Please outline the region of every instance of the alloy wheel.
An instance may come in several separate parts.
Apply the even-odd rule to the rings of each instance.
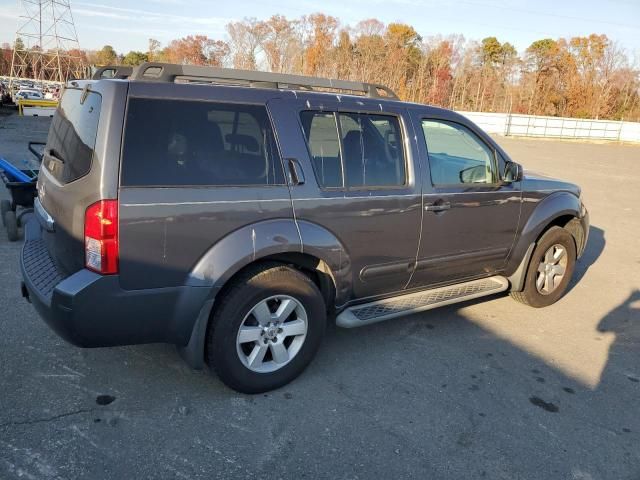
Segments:
[[[553,244],[545,253],[538,266],[536,282],[536,287],[539,293],[543,295],[549,295],[558,288],[564,277],[566,270],[568,257],[566,248],[560,244]]]
[[[239,358],[245,367],[252,371],[260,373],[270,373],[280,369],[289,363],[299,352],[305,340],[308,327],[308,317],[303,305],[293,297],[285,295],[276,295],[263,300],[253,307],[245,317],[239,329],[236,341],[236,347]]]

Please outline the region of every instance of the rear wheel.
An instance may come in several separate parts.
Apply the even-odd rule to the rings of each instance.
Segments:
[[[7,231],[7,236],[10,241],[17,241],[19,237],[18,236],[18,227],[17,220],[15,212],[11,211],[5,212],[4,217],[3,215],[5,227]]]
[[[287,384],[299,375],[310,362],[320,345],[326,326],[326,311],[323,298],[316,285],[305,274],[284,265],[270,264],[254,268],[239,277],[226,291],[212,318],[208,333],[206,360],[224,383],[235,390],[245,393],[258,393],[274,389]]]
[[[5,218],[4,220],[5,213],[13,209],[11,207],[11,202],[8,200],[3,200],[1,201],[0,202],[0,217],[2,218],[3,226],[5,223]]]
[[[576,259],[576,248],[574,239],[568,231],[560,227],[552,227],[540,238],[532,255],[526,275],[524,289],[519,292],[511,292],[511,296],[518,301],[527,305],[538,308],[550,305],[559,300],[565,293],[574,271]]]

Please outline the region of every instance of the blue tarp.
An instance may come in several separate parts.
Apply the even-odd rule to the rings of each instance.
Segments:
[[[34,180],[29,176],[0,156],[0,169],[4,171],[9,181],[19,182],[23,182],[28,183]]]

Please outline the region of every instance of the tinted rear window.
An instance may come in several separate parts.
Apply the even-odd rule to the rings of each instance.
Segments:
[[[121,182],[122,186],[179,186],[198,185],[221,186],[266,185],[280,185],[285,184],[281,161],[265,106],[177,100],[165,100],[141,98],[132,98],[129,102],[125,130]]]
[[[343,187],[343,179],[340,155],[340,145],[335,115],[331,113],[309,111],[305,111],[301,113],[301,119],[304,131],[307,141],[317,179],[321,187],[326,188],[336,188]]]
[[[67,183],[75,180],[87,174],[90,170],[93,157],[101,106],[101,97],[98,93],[69,88],[65,91],[51,125],[47,141],[47,151],[64,162],[62,163],[46,163],[45,167],[62,183]]]
[[[403,186],[406,182],[405,161],[400,124],[398,118],[394,116],[378,114],[338,113],[340,114],[313,111],[302,111],[301,121],[315,173],[320,186],[324,188],[330,187],[334,188],[343,186],[343,170],[346,176],[344,186],[355,189]],[[341,128],[337,128],[336,117]]]

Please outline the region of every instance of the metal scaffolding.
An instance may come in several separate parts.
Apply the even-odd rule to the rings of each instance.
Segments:
[[[13,52],[10,83],[22,79],[29,79],[44,82],[65,82],[71,78],[83,78],[85,74],[85,65],[79,45],[69,0],[19,0],[21,11],[18,22]]]

